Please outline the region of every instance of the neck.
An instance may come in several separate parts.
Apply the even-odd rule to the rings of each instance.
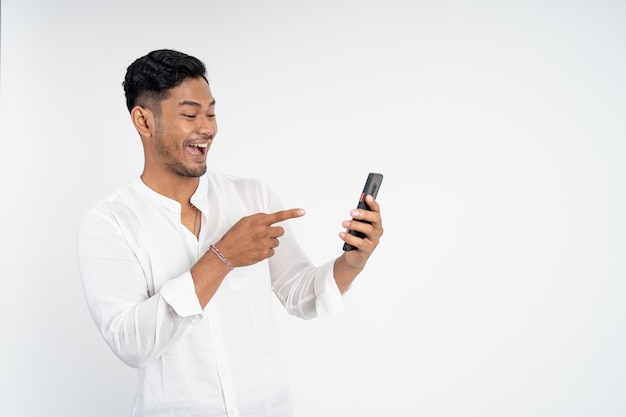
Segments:
[[[160,194],[177,201],[184,206],[190,204],[190,198],[197,189],[199,182],[199,177],[186,177],[174,174],[175,175],[163,176],[164,175],[155,176],[144,170],[141,176],[142,181],[151,189]]]

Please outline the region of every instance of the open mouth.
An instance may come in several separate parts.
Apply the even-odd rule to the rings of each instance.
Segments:
[[[193,143],[186,146],[187,151],[191,156],[196,157],[202,157],[206,155],[208,148],[209,143]]]

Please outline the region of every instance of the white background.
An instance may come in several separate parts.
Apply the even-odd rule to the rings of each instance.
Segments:
[[[625,416],[626,408],[626,3],[619,1],[328,1],[150,1],[6,0],[2,2],[1,67],[1,153],[2,209],[0,304],[0,416],[129,416],[137,375],[113,355],[96,330],[84,302],[75,255],[76,232],[81,215],[98,200],[138,176],[143,164],[140,141],[127,116],[121,84],[126,67],[136,58],[158,48],[176,48],[205,60],[215,97],[220,131],[209,158],[211,169],[265,180],[279,192],[286,206],[305,207],[309,214],[292,225],[313,261],[320,263],[340,254],[339,226],[355,203],[368,171],[379,171],[386,175],[379,196],[386,232],[380,247],[351,293],[345,310],[332,317],[306,322],[276,310],[287,365],[300,416]]]

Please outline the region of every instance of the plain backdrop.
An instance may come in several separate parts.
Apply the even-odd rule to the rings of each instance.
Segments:
[[[206,63],[214,95],[220,132],[209,156],[210,169],[265,180],[279,193],[286,207],[306,207],[308,215],[292,223],[301,244],[317,264],[339,255],[341,223],[353,209],[368,171],[386,175],[379,194],[386,232],[379,248],[349,294],[346,309],[331,317],[306,322],[289,317],[276,302],[277,323],[288,373],[300,417],[337,416],[626,416],[626,3],[620,1],[402,1],[398,0],[240,1],[153,1],[3,0],[1,6],[1,157],[0,416],[129,416],[137,372],[120,362],[106,346],[87,311],[77,268],[75,242],[80,216],[100,199],[139,176],[143,163],[141,146],[125,108],[121,82],[128,64],[153,49],[173,48],[195,55]]]

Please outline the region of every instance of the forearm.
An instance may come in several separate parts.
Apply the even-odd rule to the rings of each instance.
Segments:
[[[273,257],[269,258],[270,273],[272,278],[272,289],[288,312],[292,315],[308,320],[316,317],[328,315],[343,308],[343,299],[333,277],[334,259],[319,266],[314,265],[303,251],[295,238],[289,225],[285,225],[285,234],[281,239],[281,243]]]
[[[138,304],[126,306],[115,312],[110,311],[103,316],[100,324],[100,331],[107,343],[117,356],[129,366],[139,368],[166,352],[172,345],[189,331],[202,319],[200,314],[182,316],[175,312],[162,294],[156,295]]]
[[[90,215],[81,227],[78,243],[78,257],[84,291],[88,307],[102,335],[116,355],[130,366],[139,367],[163,353],[182,336],[194,328],[202,319],[202,309],[195,292],[193,277],[183,263],[159,276],[153,270],[152,259],[146,255],[139,245],[140,240],[127,239],[128,234],[122,233],[117,222],[100,215]]]
[[[202,308],[205,307],[217,291],[219,287],[230,270],[229,266],[217,256],[217,254],[209,250],[203,256],[190,270],[198,300]]]
[[[333,268],[333,273],[336,284],[342,294],[347,290],[358,275],[363,269],[363,267],[355,267],[351,265],[347,262],[346,255],[345,251],[341,256],[336,259]]]

